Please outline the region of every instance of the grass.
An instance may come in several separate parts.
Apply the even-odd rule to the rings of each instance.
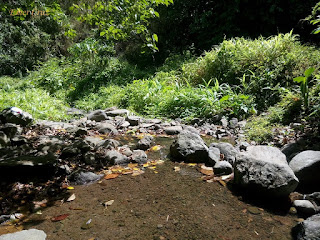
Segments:
[[[187,52],[183,55],[171,55],[162,66],[141,68],[119,57],[112,56],[110,49],[106,53],[103,46],[96,47],[99,51],[93,51],[72,55],[68,58],[53,58],[41,65],[37,70],[32,72],[26,77],[21,79],[4,77],[0,78],[0,108],[14,105],[28,111],[37,118],[58,120],[67,118],[65,111],[66,107],[71,106],[86,110],[102,109],[112,106],[127,108],[141,115],[171,118],[181,118],[188,121],[195,117],[199,118],[212,119],[217,115],[221,115],[243,119],[255,114],[259,111],[268,111],[267,117],[254,118],[249,124],[248,135],[260,142],[269,138],[272,126],[278,124],[286,124],[292,120],[292,116],[299,117],[301,113],[300,99],[297,91],[298,87],[292,80],[295,76],[300,76],[308,67],[312,66],[316,68],[316,74],[319,74],[320,60],[320,51],[312,46],[305,46],[299,43],[297,37],[289,33],[267,38],[251,39],[237,38],[223,41],[220,45],[200,57],[196,58]],[[310,86],[312,107],[320,106],[318,81],[314,81]],[[82,48],[78,43],[77,48]]]

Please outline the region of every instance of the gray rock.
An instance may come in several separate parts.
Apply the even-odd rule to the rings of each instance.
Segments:
[[[208,154],[209,153],[210,162],[214,163],[212,164],[215,165],[215,163],[216,163],[220,161],[220,149],[215,147],[209,147],[208,152],[209,150]]]
[[[114,165],[124,165],[129,163],[130,161],[128,157],[123,155],[117,151],[115,150],[111,150],[106,153],[106,158],[107,162],[108,162]]]
[[[130,123],[128,121],[124,121],[118,126],[121,128],[126,128],[130,126]]]
[[[150,148],[154,143],[154,138],[150,135],[146,135],[148,136],[144,136],[141,140],[139,140],[136,147],[137,149],[146,150]]]
[[[143,164],[147,162],[148,160],[147,154],[144,151],[140,150],[133,150],[133,154],[131,156],[132,161],[137,163],[139,164]]]
[[[95,163],[96,162],[95,155],[93,152],[86,152],[83,156],[83,160],[86,164],[90,165]]]
[[[310,150],[299,153],[298,155],[297,155],[290,161],[289,165],[299,180],[300,181],[299,186],[301,188],[306,189],[310,189],[319,190],[320,174],[320,151],[315,151]]]
[[[239,146],[239,149],[242,150],[246,151],[247,149],[250,145],[249,143],[245,142],[241,142]]]
[[[318,206],[318,207],[320,211],[320,192],[313,192],[315,193],[307,194],[305,195],[305,199],[309,200],[313,202]]]
[[[20,146],[26,144],[27,144],[28,141],[27,140],[24,136],[18,136],[20,135],[16,136],[11,139],[11,145],[14,146]]]
[[[223,118],[220,120],[222,126],[225,128],[228,126],[228,121],[225,117],[221,117]]]
[[[152,123],[142,123],[142,125],[141,123],[139,127],[142,128],[150,128],[154,126],[156,124]]]
[[[285,145],[281,148],[281,151],[286,155],[288,163],[289,162],[290,162],[293,157],[298,154],[302,150],[301,145],[300,145],[296,142],[292,143],[289,143]]]
[[[88,120],[97,121],[95,122],[100,122],[108,119],[108,118],[105,112],[101,110],[94,110],[96,111],[90,112],[87,116]]]
[[[77,185],[83,185],[93,183],[98,181],[105,175],[101,174],[98,175],[92,172],[81,172],[77,174],[76,174],[74,178],[76,186]]]
[[[180,133],[181,131],[182,133],[182,127],[180,126],[171,126],[169,127],[165,127],[164,130],[166,134],[171,135],[175,135]]]
[[[232,145],[232,144],[224,142],[219,142],[221,143],[212,143],[211,142],[210,147],[215,147],[219,149],[220,149],[221,154],[225,155],[224,156],[224,160],[228,161],[231,165],[234,165],[235,159],[238,153],[239,153]]]
[[[295,200],[293,203],[293,205],[297,210],[299,214],[304,216],[308,216],[308,217],[316,213],[316,207],[308,200]]]
[[[60,157],[64,159],[66,158],[75,156],[79,154],[80,153],[80,149],[78,148],[72,147],[74,146],[69,146],[65,148],[64,148],[61,153]]]
[[[118,131],[112,124],[108,123],[103,123],[99,125],[98,124],[97,128],[99,132],[99,133],[103,134],[107,134],[118,135]]]
[[[229,127],[232,129],[234,129],[238,127],[238,119],[236,118],[232,118],[229,122]]]
[[[11,107],[11,108],[4,109],[0,114],[0,121],[4,123],[10,123],[17,124],[22,126],[26,126],[32,123],[33,119],[31,115],[29,113],[25,112],[19,108],[15,107]]]
[[[7,123],[2,126],[0,126],[0,131],[4,132],[9,138],[13,138],[16,134],[20,135],[22,132],[22,128],[15,124],[11,123]]]
[[[119,145],[120,147],[120,142],[116,140],[112,139],[107,139],[98,144],[98,147],[104,147],[108,149],[113,149],[118,147]]]
[[[133,153],[129,147],[127,146],[121,146],[123,147],[119,147],[118,149],[120,153],[128,157],[130,157]]]
[[[196,163],[205,163],[212,164],[211,160],[209,157],[209,152],[208,148],[201,137],[198,135],[188,131],[182,131],[178,136],[178,137],[170,147],[170,153],[173,159],[180,161]]]
[[[185,126],[184,125],[183,130],[187,131],[200,135],[200,131],[194,127],[190,126]]]
[[[82,116],[86,113],[85,112],[79,109],[75,108],[68,108],[67,110],[67,114],[70,115],[78,116]]]
[[[114,109],[116,110],[106,111],[107,116],[115,117],[118,116],[127,116],[129,113],[129,111],[125,109]]]
[[[100,139],[102,138],[96,137],[88,136],[84,138],[85,142],[90,146],[94,148],[101,145],[102,143],[103,145],[104,140]]]
[[[242,188],[260,193],[261,195],[265,195],[269,197],[279,197],[286,196],[293,192],[297,186],[299,181],[298,180],[289,166],[288,166],[285,155],[278,149],[274,147],[264,146],[251,146],[247,148],[247,152],[243,152],[238,155],[237,156],[234,167],[234,183]]]
[[[127,121],[129,122],[131,126],[138,126],[140,122],[140,117],[136,116],[127,116],[126,118],[126,122]]]
[[[213,168],[214,169],[214,173],[217,175],[228,175],[232,173],[233,172],[233,168],[231,164],[229,162],[225,161],[220,161],[216,162],[216,163]]]
[[[75,131],[75,136],[79,137],[80,136],[88,135],[88,130],[85,128],[78,128],[76,132]]]
[[[295,226],[292,232],[295,240],[319,240],[320,238],[320,214],[316,214],[318,215],[314,215],[308,218],[304,221],[300,223]]]
[[[0,148],[4,148],[9,142],[9,140],[7,136],[4,132],[0,131]]]
[[[0,240],[45,240],[47,236],[45,232],[41,230],[33,229],[28,229],[30,230],[25,230],[18,232],[7,234],[2,235],[0,236]]]

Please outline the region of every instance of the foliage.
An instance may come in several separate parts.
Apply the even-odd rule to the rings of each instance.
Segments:
[[[158,42],[158,37],[156,34],[149,31],[148,26],[151,18],[159,17],[159,13],[153,8],[161,4],[168,5],[174,1],[170,0],[138,0],[136,1],[95,1],[91,4],[87,1],[83,1],[79,4],[74,4],[71,9],[79,15],[78,19],[89,23],[94,26],[96,26],[100,36],[104,36],[108,40],[126,40],[130,38],[140,36],[147,44],[147,46],[157,51],[156,42]]]
[[[257,39],[253,40],[242,38],[237,38],[223,41],[221,44],[192,63],[186,64],[182,67],[183,73],[183,78],[195,85],[215,79],[222,83],[226,83],[239,86],[244,90],[246,94],[255,95],[259,110],[262,110],[269,106],[274,104],[280,100],[281,91],[281,87],[289,87],[293,85],[292,78],[299,76],[305,69],[313,66],[319,69],[320,65],[320,51],[313,47],[300,44],[295,35],[289,33],[271,37],[266,39],[261,37]]]
[[[302,76],[294,78],[294,82],[300,83],[300,88],[301,94],[306,111],[308,111],[309,105],[309,88],[308,84],[311,79],[312,75],[312,73],[316,70],[313,68],[309,68],[304,72],[304,76],[302,78]]]
[[[313,34],[317,34],[320,33],[320,15],[318,15],[320,12],[320,2],[319,2],[313,7],[312,14],[306,18],[308,19],[306,20],[309,20],[311,24],[316,25],[317,28],[312,31]]]
[[[21,80],[7,77],[2,77],[0,80],[0,109],[15,106],[20,108],[28,112],[33,115],[36,119],[41,119],[60,120],[69,118],[65,115],[67,106],[64,102],[53,97],[49,95],[49,93],[44,90],[37,88],[33,88],[26,83],[21,84]]]

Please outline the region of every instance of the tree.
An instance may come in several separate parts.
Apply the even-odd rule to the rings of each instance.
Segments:
[[[155,43],[158,42],[158,36],[149,30],[150,18],[159,17],[159,13],[154,8],[162,4],[167,6],[173,2],[173,0],[114,0],[110,1],[81,2],[72,6],[72,10],[78,14],[78,20],[89,23],[94,26],[95,26],[100,36],[103,36],[107,39],[113,41],[120,41],[127,40],[133,37],[139,36],[144,41],[147,46],[155,51],[158,50]]]

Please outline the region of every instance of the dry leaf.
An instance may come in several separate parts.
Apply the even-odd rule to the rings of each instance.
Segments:
[[[152,147],[151,146],[150,151],[159,151],[162,147],[160,145],[156,145]]]
[[[12,233],[16,232],[21,231],[23,230],[23,226],[21,225],[17,226],[11,225],[7,225],[9,226],[0,226],[0,235],[11,233]]]
[[[187,165],[193,167],[198,165],[195,163],[188,163]]]
[[[137,170],[133,172],[132,176],[136,176],[140,175],[144,173],[145,172],[141,170]]]
[[[218,180],[218,181],[222,186],[226,187],[227,184],[222,180]]]
[[[67,202],[71,202],[71,201],[75,200],[76,197],[75,194],[72,194],[67,200]]]
[[[111,206],[114,202],[114,200],[109,200],[111,201],[108,201],[102,204],[106,207]]]
[[[52,218],[51,221],[54,222],[61,221],[65,219],[70,215],[68,214],[62,214],[64,215],[60,215]]]
[[[213,169],[212,167],[207,167],[203,165],[202,165],[200,169],[200,171],[201,173],[206,175],[209,176],[213,175],[214,174]]]
[[[67,189],[70,190],[74,190],[74,187],[68,186]]]
[[[129,162],[128,167],[132,169],[133,168],[137,167],[139,165],[137,163],[133,164],[134,163],[130,163]]]
[[[121,174],[115,173],[107,175],[103,178],[108,180],[111,179],[115,179],[116,178]]]

